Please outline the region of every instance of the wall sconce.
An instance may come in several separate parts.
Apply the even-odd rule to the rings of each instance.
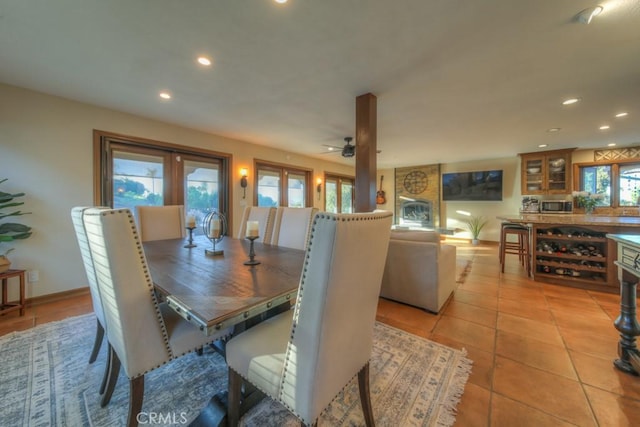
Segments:
[[[321,198],[322,186],[322,179],[320,178],[317,179],[317,184],[316,189],[318,196],[318,200],[322,199]]]
[[[246,197],[246,188],[248,184],[248,182],[247,178],[248,172],[247,168],[241,168],[240,172],[241,174],[241,179],[240,184],[243,189],[243,199],[247,198]]]

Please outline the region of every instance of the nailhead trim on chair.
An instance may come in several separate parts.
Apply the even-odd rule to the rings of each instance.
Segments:
[[[107,214],[126,213],[134,236],[138,253],[143,265],[143,270],[147,285],[149,291],[153,302],[157,318],[160,324],[164,342],[169,358],[164,362],[143,372],[133,374],[130,379],[134,379],[145,375],[153,370],[162,366],[177,358],[200,349],[202,347],[198,346],[185,351],[180,354],[174,354],[170,346],[168,335],[155,292],[151,276],[146,260],[140,238],[135,221],[129,209],[119,209],[117,210],[111,210],[104,212],[100,212],[99,215],[106,216]],[[217,339],[223,339],[227,337],[221,337],[209,341],[213,342]]]
[[[283,402],[282,395],[286,376],[288,371],[290,350],[291,344],[294,339],[299,315],[299,308],[304,297],[304,292],[307,268],[309,263],[313,242],[313,237],[317,224],[320,219],[327,219],[335,221],[350,221],[373,220],[385,218],[388,216],[381,217],[377,217],[365,215],[360,215],[356,217],[327,213],[323,212],[315,215],[310,231],[310,237],[308,240],[305,261],[302,274],[292,321],[292,328],[290,338],[287,347],[285,360],[283,368],[283,373],[280,384],[280,394],[279,401],[292,413],[304,422],[308,422],[304,418],[293,409]],[[316,417],[311,424],[318,422]],[[330,401],[333,402],[337,395]]]

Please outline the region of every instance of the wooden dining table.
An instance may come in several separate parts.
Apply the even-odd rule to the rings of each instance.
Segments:
[[[278,306],[289,303],[295,299],[304,259],[304,251],[254,242],[255,260],[261,263],[253,266],[244,264],[249,258],[250,241],[242,239],[226,238],[216,244],[216,251],[223,251],[221,255],[206,255],[205,249],[211,250],[212,243],[202,236],[194,239],[196,247],[186,248],[184,239],[158,240],[143,243],[145,255],[156,290],[177,313],[209,335],[228,327],[233,327]]]
[[[182,317],[198,327],[204,334],[211,335],[217,331],[232,327],[234,335],[271,316],[288,309],[296,296],[305,257],[305,251],[263,244],[254,242],[255,261],[260,261],[258,265],[244,265],[249,259],[250,241],[226,237],[217,243],[214,252],[211,243],[205,236],[194,238],[195,247],[186,247],[183,239],[149,241],[142,244],[155,288],[162,299]],[[191,424],[192,427],[226,425],[226,390],[216,394]],[[254,388],[246,388],[240,412],[245,413],[265,396]],[[224,355],[224,342],[217,341],[215,349]],[[206,254],[220,251],[224,252],[219,255]]]

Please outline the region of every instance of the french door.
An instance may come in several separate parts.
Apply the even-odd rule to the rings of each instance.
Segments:
[[[354,191],[355,187],[355,182],[354,178],[350,177],[331,174],[325,174],[325,211],[335,213],[354,213],[354,205],[355,195]]]
[[[141,142],[133,138],[128,139],[100,133],[96,142],[100,153],[99,166],[100,174],[97,187],[97,204],[118,208],[130,208],[135,214],[135,206],[185,205],[185,214],[195,216],[197,224],[200,224],[205,215],[215,209],[230,217],[229,206],[228,166],[229,158],[216,153],[198,152],[183,147],[147,141]],[[195,232],[201,232],[198,227]]]

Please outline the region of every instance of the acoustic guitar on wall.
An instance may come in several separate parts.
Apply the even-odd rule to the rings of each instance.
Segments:
[[[384,177],[382,174],[380,181],[380,188],[377,192],[376,197],[376,204],[382,204],[386,203],[386,198],[385,191],[382,190],[382,186]]]

